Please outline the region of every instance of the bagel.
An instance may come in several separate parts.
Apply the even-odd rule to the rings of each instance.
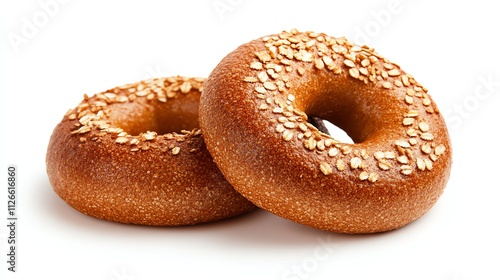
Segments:
[[[222,59],[207,79],[200,103],[200,124],[209,151],[220,170],[237,191],[258,206],[284,218],[315,228],[342,233],[362,233],[383,232],[399,228],[419,218],[433,206],[442,193],[449,177],[452,161],[452,152],[449,135],[443,118],[427,90],[396,64],[389,61],[367,46],[358,46],[343,38],[335,38],[322,33],[292,31],[266,36],[242,45]],[[351,137],[354,143],[341,143],[307,122],[312,116],[327,120],[341,128]]]
[[[82,213],[102,219],[123,223],[161,226],[187,225],[218,220],[235,216],[252,210],[255,206],[236,192],[218,170],[206,148],[198,124],[198,106],[204,78],[169,77],[149,80],[117,87],[84,99],[75,109],[69,110],[54,130],[49,142],[46,157],[47,174],[54,191],[69,205]]]

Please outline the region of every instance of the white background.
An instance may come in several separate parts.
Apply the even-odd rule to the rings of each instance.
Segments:
[[[3,279],[102,279],[110,280],[188,279],[424,279],[431,280],[500,279],[499,203],[500,189],[498,136],[500,95],[498,9],[493,1],[411,1],[407,0],[351,1],[280,1],[258,0],[150,1],[99,1],[11,0],[1,2],[1,93],[1,184],[0,269]],[[85,216],[66,205],[52,190],[45,173],[45,152],[52,130],[67,110],[76,106],[84,93],[92,94],[113,87],[151,77],[177,75],[206,77],[225,54],[249,40],[293,27],[340,36],[374,47],[379,53],[400,65],[428,89],[447,119],[454,148],[454,163],[450,180],[440,200],[424,217],[401,229],[389,233],[355,236],[334,234],[309,228],[287,221],[261,210],[235,219],[192,227],[158,228],[117,224]],[[7,164],[16,164],[18,168],[18,244],[16,273],[7,272]]]

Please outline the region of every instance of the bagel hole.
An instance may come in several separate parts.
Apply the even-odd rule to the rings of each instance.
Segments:
[[[352,139],[344,130],[327,120],[316,117],[309,117],[311,118],[307,121],[314,126],[320,131],[343,143],[354,144],[354,142]]]
[[[174,132],[179,133],[183,130],[190,131],[199,127],[198,116],[199,97],[195,97],[185,96],[182,100],[174,99],[165,103],[137,101],[132,103],[124,104],[115,104],[110,117],[112,124],[121,128],[130,135],[139,135],[148,131],[155,132],[161,135]]]

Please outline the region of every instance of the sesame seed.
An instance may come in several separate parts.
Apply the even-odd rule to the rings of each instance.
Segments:
[[[264,103],[262,103],[259,107],[260,110],[264,110],[268,109],[268,105]]]
[[[431,100],[428,98],[424,98],[422,101],[423,105],[428,106],[431,104]]]
[[[276,127],[276,132],[281,133],[285,130],[285,126],[284,128],[283,124],[278,124]]]
[[[412,146],[417,144],[418,143],[417,139],[413,138],[409,139],[409,142]]]
[[[392,83],[387,81],[383,83],[382,86],[387,89],[391,89],[392,87]]]
[[[405,117],[418,117],[419,115],[419,111],[417,110],[412,110],[408,111],[405,115]]]
[[[321,162],[320,165],[320,169],[323,174],[326,175],[332,174],[333,171],[331,165],[325,162]]]
[[[305,74],[305,69],[302,67],[298,67],[297,70],[298,74],[301,76]]]

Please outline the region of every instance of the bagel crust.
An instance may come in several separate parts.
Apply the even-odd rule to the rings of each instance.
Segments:
[[[312,32],[299,32],[295,29],[288,32],[266,36],[242,45],[225,57],[208,77],[200,102],[200,125],[203,131],[207,147],[221,171],[234,188],[256,205],[284,218],[315,228],[342,233],[367,233],[388,231],[402,227],[420,217],[432,207],[441,195],[449,177],[452,161],[451,145],[444,119],[426,89],[397,65],[384,58],[367,46],[357,46],[342,38],[334,38],[325,34]],[[312,117],[326,119],[345,130],[353,138],[354,144],[342,143],[323,133],[306,121]]]
[[[102,219],[125,223],[160,226],[169,225],[187,225],[218,220],[235,216],[252,210],[254,205],[237,193],[218,170],[206,148],[198,124],[198,106],[204,78],[169,77],[149,80],[114,88],[84,99],[76,108],[69,111],[55,128],[49,142],[46,158],[47,173],[54,191],[71,206],[82,213]]]

